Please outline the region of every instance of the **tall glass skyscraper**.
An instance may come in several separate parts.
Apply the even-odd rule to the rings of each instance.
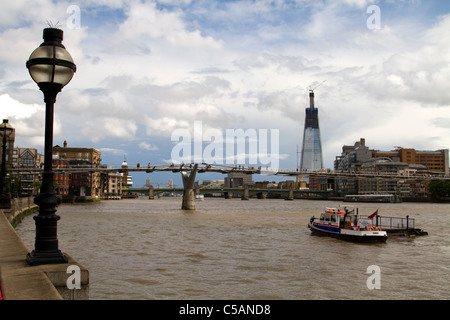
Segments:
[[[301,157],[300,169],[310,171],[323,169],[323,159],[321,141],[319,125],[318,114],[318,109],[314,107],[314,93],[311,89],[309,94],[310,100],[310,107],[306,109],[305,122],[304,129],[303,142],[302,146]]]

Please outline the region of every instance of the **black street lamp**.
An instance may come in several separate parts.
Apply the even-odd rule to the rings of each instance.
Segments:
[[[46,105],[45,128],[44,165],[43,180],[39,195],[35,197],[34,201],[39,207],[39,214],[34,217],[36,226],[35,249],[27,255],[26,261],[31,265],[65,263],[68,261],[66,256],[58,249],[57,228],[57,221],[61,218],[55,214],[58,202],[53,185],[54,175],[52,168],[53,127],[54,105],[57,95],[62,89],[72,78],[76,70],[76,67],[71,56],[62,44],[63,36],[63,31],[56,28],[47,28],[43,30],[43,37],[44,41],[38,48],[34,50],[26,64],[32,78],[38,85],[44,96],[44,101]]]
[[[7,180],[6,160],[7,150],[7,138],[12,134],[13,130],[7,119],[3,119],[3,123],[0,126],[2,133],[2,162],[0,178],[0,186],[1,190],[0,201],[0,208],[5,209],[11,209],[11,194],[9,188],[9,183]]]

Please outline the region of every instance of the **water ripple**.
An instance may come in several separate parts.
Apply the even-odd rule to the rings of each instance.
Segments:
[[[331,238],[312,236],[306,226],[311,215],[317,216],[322,208],[340,204],[327,201],[240,200],[210,199],[196,203],[198,209],[193,212],[180,211],[181,199],[137,199],[61,206],[57,209],[61,219],[58,223],[58,234],[61,250],[68,253],[90,270],[90,299],[448,299],[450,295],[450,282],[449,273],[450,249],[448,205],[404,203],[400,204],[360,204],[360,214],[369,214],[378,208],[381,215],[403,217],[406,212],[417,220],[415,225],[429,232],[430,236],[411,238],[390,238],[386,244],[363,245],[345,242]],[[17,227],[17,231],[29,248],[34,246],[34,221],[30,215]],[[368,290],[366,283],[368,278],[367,267],[375,264],[381,267],[381,290]]]

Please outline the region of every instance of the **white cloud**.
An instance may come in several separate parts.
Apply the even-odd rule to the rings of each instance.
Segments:
[[[151,40],[158,40],[177,47],[200,47],[218,49],[222,49],[222,42],[214,39],[209,36],[202,36],[199,30],[188,31],[182,19],[180,11],[176,10],[171,12],[157,9],[155,3],[149,2],[145,3],[135,2],[131,2],[127,10],[127,18],[125,22],[121,24],[116,35],[119,39],[133,39],[135,44],[146,39]],[[121,45],[117,41],[116,45]]]
[[[343,3],[351,6],[355,6],[361,8],[366,8],[370,5],[377,1],[369,0],[342,0]]]
[[[29,118],[39,111],[44,111],[44,105],[31,104],[33,105],[24,104],[12,98],[7,94],[2,94],[0,97],[0,106],[3,112],[5,118],[12,118],[16,120],[20,119]]]
[[[179,120],[175,118],[164,117],[159,119],[155,119],[151,117],[146,117],[146,131],[147,135],[154,136],[170,137],[176,129],[189,128],[190,125],[188,121],[183,120]]]
[[[126,154],[126,151],[122,149],[112,148],[100,148],[98,149],[102,154],[105,153],[109,154],[108,153],[112,154],[116,156],[122,156]]]
[[[369,75],[366,81],[367,86],[371,87],[378,98],[399,99],[406,101],[417,101],[426,105],[437,105],[450,107],[450,93],[447,85],[450,81],[450,66],[448,62],[450,59],[450,37],[446,31],[450,26],[450,15],[443,16],[439,23],[419,36],[413,46],[410,46],[386,59],[377,72]]]
[[[28,144],[31,146],[38,146],[40,147],[44,145],[44,134],[45,112],[45,105],[29,104],[24,104],[12,98],[7,94],[2,94],[0,97],[0,109],[3,115],[3,118],[8,119],[10,123],[16,130],[16,140],[15,145],[25,146]],[[61,132],[61,124],[58,116],[55,116],[53,128],[54,134],[57,135]]]
[[[103,139],[108,138],[123,139],[125,140],[134,138],[137,130],[137,125],[134,121],[130,120],[108,117],[97,119],[87,120],[83,123],[81,127],[81,131],[85,136],[90,141],[97,143]]]
[[[150,151],[154,151],[158,150],[158,147],[154,145],[144,142],[140,142],[138,145],[140,149],[142,149]]]
[[[80,1],[81,15],[81,30],[64,29],[64,43],[79,68],[73,79],[58,96],[55,108],[55,139],[63,139],[93,142],[107,154],[120,155],[139,148],[161,158],[169,158],[170,135],[178,128],[191,130],[195,121],[202,121],[204,129],[249,128],[280,128],[282,160],[294,166],[296,145],[301,143],[305,109],[308,105],[308,90],[310,86],[327,81],[315,91],[327,167],[343,147],[365,136],[368,146],[381,148],[396,144],[412,147],[424,146],[433,149],[450,145],[448,126],[444,125],[450,104],[450,92],[447,88],[450,78],[450,57],[450,16],[434,17],[435,25],[416,24],[414,16],[387,12],[392,2],[357,0],[327,1],[227,1],[207,2],[184,0],[133,1]],[[42,1],[38,2],[23,1],[5,2],[0,13],[0,103],[4,115],[10,117],[22,142],[43,145],[43,109],[42,94],[31,80],[24,65],[30,54],[40,43],[45,20],[64,17],[69,1]],[[383,5],[381,30],[370,30],[366,28],[367,6],[372,3]],[[167,145],[147,142],[148,138],[165,140]],[[394,3],[399,8],[409,5],[406,1]],[[420,135],[416,127],[424,127],[425,134]],[[113,20],[109,20],[111,12],[119,13]],[[116,147],[125,142],[126,146]]]

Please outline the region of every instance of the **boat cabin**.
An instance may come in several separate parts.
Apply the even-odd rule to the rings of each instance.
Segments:
[[[354,208],[345,207],[343,208],[326,208],[325,212],[321,213],[320,219],[320,223],[332,225],[336,225],[342,228],[348,229],[352,229],[352,226],[356,228],[358,221],[358,216]]]

